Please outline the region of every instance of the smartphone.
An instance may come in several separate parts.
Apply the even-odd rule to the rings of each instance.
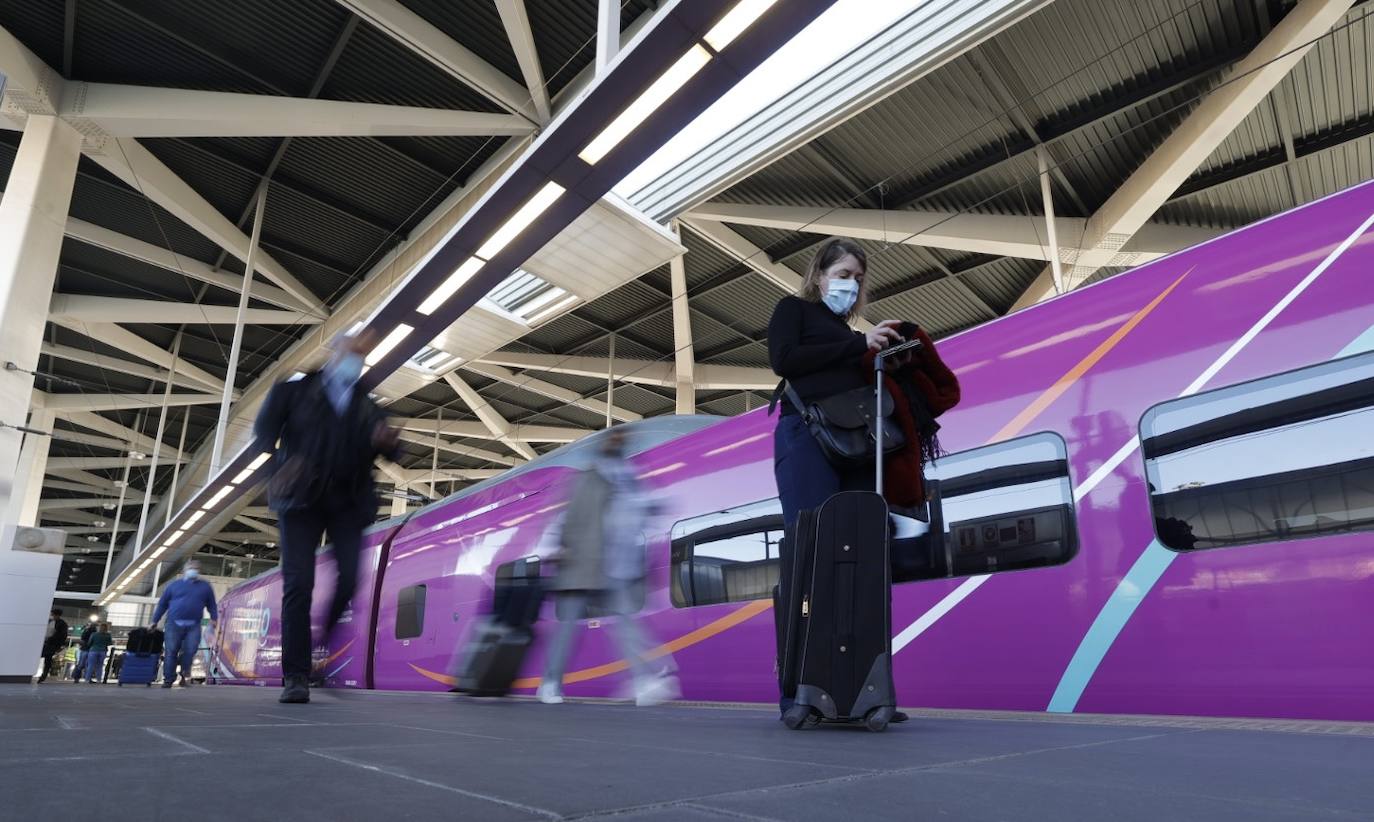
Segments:
[[[912,339],[889,347],[879,352],[877,356],[880,358],[886,358],[901,352],[923,347],[923,344],[920,339]]]

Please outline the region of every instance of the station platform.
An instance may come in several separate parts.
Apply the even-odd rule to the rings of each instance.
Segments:
[[[476,700],[436,694],[316,691],[311,705],[279,705],[275,688],[212,686],[170,689],[52,683],[0,686],[0,790],[6,819],[98,818],[110,820],[455,819],[473,820],[606,819],[664,822],[722,820],[944,819],[975,820],[1264,820],[1369,819],[1374,805],[1374,724],[913,711],[911,721],[880,734],[840,726],[788,732],[764,706],[672,705],[643,709],[620,703],[574,702],[548,707],[524,699]]]

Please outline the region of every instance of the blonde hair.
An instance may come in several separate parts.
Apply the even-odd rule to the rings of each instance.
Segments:
[[[850,239],[839,237],[831,237],[823,242],[813,256],[797,293],[799,298],[812,302],[820,302],[822,298],[820,282],[826,270],[848,255],[853,255],[864,272],[859,278],[859,291],[854,304],[845,316],[846,321],[851,321],[860,315],[866,305],[867,299],[867,254],[858,243]]]

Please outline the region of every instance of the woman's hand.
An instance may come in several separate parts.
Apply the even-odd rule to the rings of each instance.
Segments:
[[[900,323],[894,320],[886,320],[876,325],[865,334],[868,349],[875,352],[883,349],[894,343],[899,342],[901,338],[896,328]]]

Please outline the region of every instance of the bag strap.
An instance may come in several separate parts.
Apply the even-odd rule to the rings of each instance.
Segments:
[[[784,396],[804,419],[809,422],[810,415],[803,401],[789,382],[785,379],[780,381],[770,400],[768,413],[771,417],[775,407]]]

